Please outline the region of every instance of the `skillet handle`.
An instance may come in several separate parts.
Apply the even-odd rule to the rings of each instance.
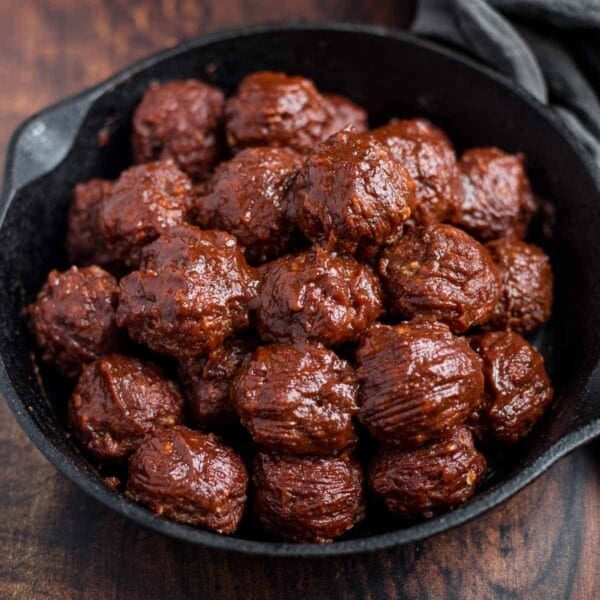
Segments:
[[[591,426],[597,431],[597,435],[600,435],[600,361],[596,366],[587,382],[587,393],[582,408],[580,416],[582,425],[587,426]]]
[[[573,447],[578,447],[594,439],[600,439],[600,363],[598,363],[594,369],[586,384],[586,390],[581,400],[575,408],[565,438],[571,438]]]
[[[96,94],[92,91],[67,99],[44,110],[28,119],[20,125],[11,138],[8,148],[4,174],[3,197],[5,202],[15,190],[51,171],[63,160],[71,148],[81,124],[90,107],[96,98]]]

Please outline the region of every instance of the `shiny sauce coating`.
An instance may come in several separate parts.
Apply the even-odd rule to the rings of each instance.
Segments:
[[[52,271],[25,313],[41,360],[63,375],[72,394],[66,401],[70,433],[110,486],[164,517],[220,533],[254,536],[297,542],[328,543],[350,531],[368,513],[387,512],[391,529],[395,519],[427,518],[467,502],[485,483],[488,457],[492,471],[503,448],[526,437],[554,397],[542,355],[521,336],[539,328],[551,317],[554,274],[544,250],[525,241],[537,205],[522,156],[491,147],[467,148],[458,159],[451,140],[437,125],[417,115],[369,129],[369,113],[357,103],[364,95],[343,96],[298,74],[263,71],[244,75],[229,98],[207,78],[152,82],[132,112],[131,148],[118,153],[135,161],[118,174],[103,168],[75,186],[67,215],[65,249],[72,268]]]

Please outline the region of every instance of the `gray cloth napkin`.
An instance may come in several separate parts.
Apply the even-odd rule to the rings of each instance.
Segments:
[[[600,102],[595,90],[600,89],[600,44],[600,0],[419,0],[412,29],[414,33],[448,43],[486,63],[513,80],[541,102],[549,106],[590,154],[600,168]]]

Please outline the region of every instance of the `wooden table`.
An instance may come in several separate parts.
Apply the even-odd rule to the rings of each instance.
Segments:
[[[265,598],[466,598],[591,599],[600,597],[600,446],[596,444],[573,453],[509,502],[472,523],[417,545],[359,557],[308,561],[245,557],[195,548],[140,529],[84,495],[49,464],[23,434],[4,403],[0,402],[0,503],[3,513],[0,522],[0,599],[67,598],[174,598],[183,597],[260,599]],[[214,0],[0,0],[0,147],[3,152],[11,132],[24,117],[49,103],[109,76],[113,71],[149,53],[201,33],[227,27],[288,18],[334,19],[402,26],[408,22],[412,3],[398,0]]]

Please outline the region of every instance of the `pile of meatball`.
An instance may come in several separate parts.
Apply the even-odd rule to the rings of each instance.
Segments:
[[[26,313],[42,359],[74,383],[68,403],[68,428],[87,454],[101,465],[120,465],[126,476],[119,484],[127,496],[165,517],[225,534],[235,533],[243,517],[276,538],[298,542],[326,543],[347,532],[379,504],[401,520],[430,517],[468,501],[486,474],[485,450],[516,442],[527,435],[554,395],[541,355],[522,337],[539,327],[551,316],[552,272],[548,258],[539,247],[523,241],[537,206],[521,156],[491,148],[472,148],[459,157],[444,132],[425,119],[395,120],[370,131],[365,110],[343,96],[320,93],[308,78],[258,71],[245,77],[232,97],[198,79],[151,84],[132,116],[133,164],[115,181],[96,179],[76,185],[68,216],[66,252],[74,266],[64,272],[53,271]],[[243,453],[235,442],[244,434],[253,441]]]

